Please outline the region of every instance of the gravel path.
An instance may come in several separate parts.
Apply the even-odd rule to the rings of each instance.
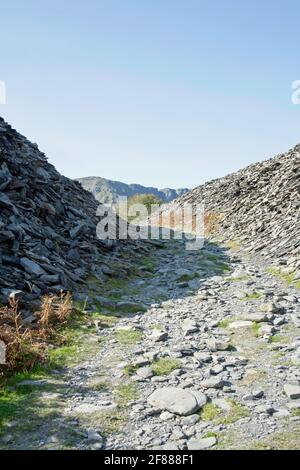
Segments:
[[[25,433],[23,423],[12,423],[5,436],[5,448],[20,448],[137,449],[277,449],[300,448],[300,291],[270,274],[262,261],[250,259],[249,255],[228,250],[218,245],[208,244],[202,251],[188,252],[182,242],[166,242],[165,249],[156,250],[156,265],[150,273],[126,283],[119,306],[124,312],[122,319],[110,315],[103,329],[103,317],[93,319],[98,329],[87,341],[91,341],[96,352],[88,359],[61,374],[58,370],[43,383],[32,382],[30,386],[39,390],[39,404],[47,417]],[[133,314],[126,314],[126,309],[138,311]]]

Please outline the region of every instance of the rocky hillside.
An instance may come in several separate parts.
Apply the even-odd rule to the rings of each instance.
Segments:
[[[237,241],[253,253],[259,253],[263,256],[280,260],[281,265],[287,263],[293,267],[299,268],[300,262],[300,144],[288,152],[261,163],[251,165],[244,169],[220,179],[214,180],[198,187],[174,201],[175,205],[187,203],[204,203],[207,212],[213,213],[218,221],[220,234],[228,241]]]
[[[0,303],[5,303],[13,291],[22,291],[22,297],[39,298],[42,293],[72,290],[85,279],[88,274],[92,271],[100,277],[110,273],[106,254],[113,250],[112,243],[100,242],[96,237],[96,226],[100,219],[96,217],[97,202],[91,194],[83,189],[80,184],[60,175],[39,150],[36,144],[31,143],[0,118],[0,281]]]
[[[152,187],[147,187],[136,184],[127,184],[98,177],[87,177],[85,178],[79,178],[78,180],[84,188],[92,193],[99,202],[104,203],[112,204],[117,202],[119,196],[125,196],[130,197],[139,194],[153,194],[166,203],[171,201],[189,191],[187,188],[177,189],[163,188],[165,189],[159,189]]]

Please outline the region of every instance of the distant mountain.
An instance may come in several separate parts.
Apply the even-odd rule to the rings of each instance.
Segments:
[[[128,184],[99,177],[85,177],[76,179],[83,187],[85,189],[92,193],[99,202],[104,203],[112,204],[117,202],[119,196],[125,196],[129,197],[138,194],[153,194],[166,203],[171,201],[181,196],[189,191],[187,188],[175,189],[166,188],[162,189],[151,187],[146,187],[136,184]]]

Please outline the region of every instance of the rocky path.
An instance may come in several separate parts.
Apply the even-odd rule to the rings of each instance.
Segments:
[[[65,371],[54,371],[50,378],[20,383],[38,398],[24,403],[23,416],[8,423],[0,445],[5,448],[68,449],[237,449],[300,448],[300,291],[267,272],[267,266],[241,252],[234,252],[210,243],[202,251],[188,252],[181,241],[165,243],[165,249],[157,250],[155,261],[144,265],[145,275],[115,287],[123,316],[113,314],[109,308],[109,302],[116,298],[114,291],[106,301],[107,308],[98,308],[101,314],[90,313],[97,329],[85,341],[93,346],[94,353],[85,360]],[[95,296],[104,294],[94,291]]]

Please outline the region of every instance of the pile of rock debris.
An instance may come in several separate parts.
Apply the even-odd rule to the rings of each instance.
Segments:
[[[258,253],[267,258],[272,258],[282,265],[287,265],[292,269],[299,270],[300,266],[300,145],[297,145],[294,149],[261,163],[251,165],[246,168],[228,176],[212,181],[198,187],[174,201],[175,206],[187,203],[204,203],[206,211],[215,214],[218,219],[220,232],[224,239],[239,242],[252,253]]]
[[[20,295],[26,301],[34,302],[44,293],[57,293],[61,291],[71,291],[86,278],[91,271],[100,276],[111,272],[107,262],[117,243],[97,240],[96,226],[99,221],[96,211],[99,204],[90,193],[84,190],[79,183],[62,176],[56,170],[47,160],[44,154],[40,152],[36,144],[31,143],[0,118],[0,288],[0,303],[5,304],[10,296]]]

